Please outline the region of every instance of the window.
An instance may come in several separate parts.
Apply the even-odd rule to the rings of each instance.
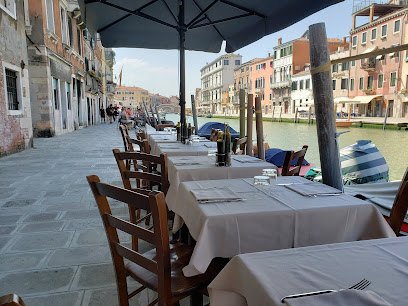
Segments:
[[[332,80],[332,85],[333,83],[332,87],[333,85],[333,90],[337,89],[336,88],[336,80]]]
[[[400,22],[401,22],[400,20],[396,20],[394,23],[394,33],[396,33],[400,32]]]
[[[289,47],[289,54],[290,56],[293,52],[293,48],[292,45],[290,46]]]
[[[381,29],[381,38],[385,38],[387,35],[387,24],[386,24],[382,26]]]
[[[54,23],[53,6],[53,0],[46,0],[46,6],[47,22],[47,26],[48,30],[54,33],[55,31]]]
[[[362,59],[361,60],[361,65],[365,63],[366,61],[366,59],[364,58]]]
[[[78,28],[77,31],[77,44],[78,52],[81,56],[82,55],[82,51],[81,36],[81,32]]]
[[[68,17],[68,41],[70,46],[73,47],[74,45],[73,35],[72,30],[72,21],[71,17]]]
[[[277,51],[275,49],[274,54],[274,59],[277,59]]]
[[[16,19],[16,7],[15,0],[0,0],[0,8],[13,18]]]
[[[302,90],[303,88],[304,82],[305,81],[301,80],[299,82],[299,89]]]
[[[297,90],[297,81],[293,81],[292,84],[292,90]]]
[[[384,76],[385,75],[381,74],[378,76],[378,81],[377,88],[383,88]]]
[[[352,47],[356,47],[357,45],[357,35],[356,35],[352,37]]]
[[[348,79],[341,79],[341,89],[344,90],[348,89]]]
[[[235,65],[240,65],[240,60],[235,60]]]
[[[354,66],[355,68],[356,64],[355,60],[352,60],[351,65],[353,68]]]
[[[355,80],[354,79],[350,79],[350,90],[353,91],[354,90],[354,86]]]
[[[371,32],[371,40],[375,40],[377,35],[377,29],[375,28],[376,29],[372,29]]]
[[[396,85],[396,72],[392,72],[391,74],[390,81],[390,87],[395,87]]]
[[[360,77],[359,82],[359,89],[362,90],[364,89],[364,77]]]
[[[338,64],[333,64],[332,67],[332,72],[338,72]]]
[[[61,25],[62,41],[64,44],[68,44],[67,33],[67,25],[66,16],[67,16],[64,9],[61,6],[60,8],[60,15]]]
[[[363,32],[362,35],[362,40],[361,44],[366,44],[367,42],[367,32]]]
[[[66,86],[67,94],[67,104],[68,110],[71,110],[71,102],[70,87],[70,83],[66,83],[67,87]]]
[[[17,87],[17,72],[6,68],[5,70],[6,76],[7,96],[8,106],[8,110],[19,110],[19,105]]]
[[[346,71],[349,70],[349,62],[345,62],[341,64],[341,67],[342,71]]]
[[[374,76],[372,75],[371,74],[368,78],[367,90],[368,89],[373,89]]]
[[[58,80],[55,78],[53,78],[53,97],[55,109],[58,110],[59,108],[59,102],[58,85]]]
[[[305,85],[305,89],[310,89],[310,79],[307,79]]]

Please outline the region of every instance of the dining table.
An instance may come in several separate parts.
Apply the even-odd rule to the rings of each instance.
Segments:
[[[389,305],[400,306],[407,305],[408,297],[408,291],[405,286],[408,282],[408,237],[393,237],[395,238],[376,239],[323,245],[238,255],[232,258],[229,262],[208,287],[211,306],[278,305],[329,305],[333,306],[342,305]],[[281,301],[286,296],[321,291],[334,290],[330,292],[300,297],[287,298]],[[365,279],[368,286],[362,290],[348,289],[361,281]]]
[[[254,168],[241,168],[243,177],[247,173],[248,178],[226,178],[212,176],[213,180],[200,180],[187,173],[183,178],[182,166],[173,166],[181,159],[169,158],[169,178],[171,183],[178,182],[179,186],[166,196],[167,204],[175,214],[173,229],[175,231],[185,224],[190,234],[197,241],[189,263],[183,270],[184,275],[188,277],[204,273],[213,259],[218,257],[231,258],[239,254],[301,247],[361,240],[395,237],[395,235],[375,206],[368,202],[342,193],[336,189],[320,183],[312,182],[301,177],[286,177],[280,176],[270,181],[270,185],[254,185]]]
[[[274,165],[257,158],[245,155],[231,155],[231,166],[216,166],[216,156],[200,155],[198,156],[172,156],[168,157],[168,179],[170,183],[170,186],[166,196],[166,202],[169,209],[173,211],[173,206],[177,204],[179,191],[179,187],[182,182],[192,181],[243,178],[250,176],[255,176],[262,175],[262,169],[276,169],[278,168]]]
[[[158,155],[166,153],[168,157],[173,156],[189,156],[208,155],[208,151],[213,151],[217,149],[217,145],[216,142],[211,142],[207,139],[203,140],[196,141],[190,144],[184,144],[180,142],[174,141],[175,142],[169,141],[153,141],[149,143],[151,147],[151,154]]]

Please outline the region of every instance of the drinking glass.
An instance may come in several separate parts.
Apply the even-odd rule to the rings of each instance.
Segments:
[[[208,156],[215,157],[217,153],[217,152],[216,148],[215,150],[208,150]]]
[[[260,185],[269,186],[270,184],[270,180],[269,176],[255,176],[254,179],[254,185]]]

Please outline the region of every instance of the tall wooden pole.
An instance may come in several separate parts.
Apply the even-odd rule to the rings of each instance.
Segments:
[[[258,154],[258,158],[264,160],[265,160],[265,148],[263,138],[263,130],[262,111],[261,98],[256,96],[255,101],[255,106],[256,124],[257,142]]]
[[[252,156],[253,156],[253,146],[252,142],[253,124],[253,94],[248,94],[247,99],[247,147],[246,152],[247,150],[247,155]]]
[[[308,114],[308,124],[312,123],[311,122],[311,108],[309,105]]]
[[[385,130],[386,126],[387,119],[389,111],[389,102],[390,101],[386,100],[386,110],[384,120],[383,126],[383,130]]]
[[[156,118],[154,114],[153,108],[151,102],[150,104],[150,110],[152,114],[153,120],[155,126],[158,124]]]
[[[185,103],[185,46],[185,38],[186,28],[184,24],[185,15],[184,6],[184,0],[181,0],[179,4],[179,30],[178,28],[179,34],[179,52],[180,74],[180,86],[179,95],[180,99],[179,103],[180,107],[180,123],[183,124],[186,118]]]
[[[197,115],[196,110],[195,99],[194,95],[191,95],[192,114],[193,118],[194,128],[195,126],[194,131],[195,135],[198,135],[198,131],[199,127],[198,126]]]
[[[242,138],[246,136],[245,131],[245,91],[244,89],[240,89],[239,92],[240,111],[240,138]]]
[[[151,124],[151,123],[147,107],[145,102],[143,100],[144,109],[145,107],[146,116],[146,120],[149,125]]]
[[[336,127],[335,123],[333,94],[331,72],[330,55],[324,23],[313,24],[309,28],[309,37],[310,59],[313,90],[315,108],[317,132],[323,183],[343,191],[342,176],[340,166],[339,151],[336,136]]]
[[[156,104],[155,106],[155,111],[157,116],[158,124],[161,124],[161,121],[157,106]]]

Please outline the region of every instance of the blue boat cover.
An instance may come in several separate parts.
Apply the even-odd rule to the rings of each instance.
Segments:
[[[389,168],[382,154],[371,140],[359,140],[354,144],[346,147],[340,150],[340,158],[344,184],[349,185],[361,184],[377,182],[388,182],[389,178]],[[320,169],[316,168],[310,170],[307,176],[313,177],[315,181],[322,181]]]
[[[287,151],[282,150],[277,148],[272,148],[265,150],[265,160],[270,163],[272,163],[278,167],[282,167],[284,162],[285,156]],[[295,166],[297,162],[297,158],[293,160],[292,159],[291,166]],[[309,165],[309,163],[304,159],[302,163],[302,165]]]
[[[224,123],[214,122],[208,122],[199,128],[198,134],[199,136],[208,137],[206,138],[210,137],[212,129],[218,129],[222,131],[226,130],[225,129],[225,125]],[[239,133],[234,130],[233,128],[229,127],[229,129],[231,136],[232,139],[239,138]]]

